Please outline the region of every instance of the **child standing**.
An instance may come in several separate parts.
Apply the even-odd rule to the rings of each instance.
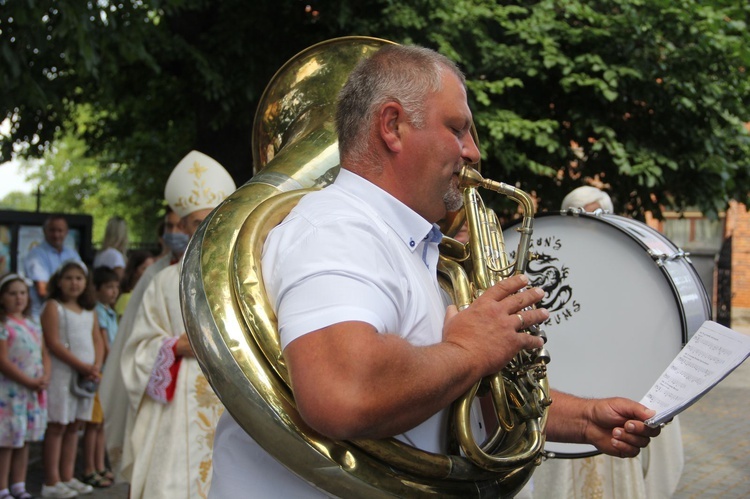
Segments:
[[[48,394],[48,424],[44,439],[43,456],[45,483],[42,488],[42,497],[67,498],[92,492],[94,488],[77,480],[74,476],[79,431],[83,422],[90,420],[93,406],[93,392],[90,397],[76,394],[72,391],[73,384],[80,379],[91,382],[99,382],[103,353],[100,331],[93,308],[95,304],[87,278],[87,268],[79,261],[66,261],[52,276],[48,284],[48,299],[44,305],[41,317],[44,340],[51,355],[51,376]]]
[[[103,426],[104,418],[98,393],[95,397],[91,421],[87,422],[83,439],[84,461],[84,468],[82,481],[94,487],[102,488],[112,486],[115,475],[106,467],[106,450],[104,430]],[[113,307],[118,298],[120,287],[118,274],[112,269],[108,267],[99,267],[93,270],[93,280],[97,301],[95,308],[104,347],[104,358],[105,362],[111,346],[114,341],[117,330],[117,314]]]
[[[50,363],[43,344],[41,328],[30,317],[31,306],[28,287],[33,284],[18,274],[7,274],[0,279],[0,499],[29,499],[33,497],[24,489],[28,463],[28,447],[25,442],[42,441],[47,422],[45,389],[49,381]],[[8,489],[9,473],[11,485]]]

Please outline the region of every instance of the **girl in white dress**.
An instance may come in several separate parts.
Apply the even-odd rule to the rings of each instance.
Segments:
[[[77,480],[74,476],[78,439],[78,433],[84,422],[91,419],[93,398],[78,396],[71,391],[71,384],[80,376],[95,383],[99,381],[103,355],[103,349],[98,323],[93,309],[95,304],[85,265],[76,261],[66,261],[52,276],[48,285],[48,300],[44,306],[41,317],[44,340],[51,355],[52,373],[48,393],[48,423],[43,450],[45,482],[42,488],[42,497],[66,498],[91,492],[94,488]]]

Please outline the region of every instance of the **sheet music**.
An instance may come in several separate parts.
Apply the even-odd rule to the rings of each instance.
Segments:
[[[706,321],[681,351],[640,402],[657,412],[653,418],[646,421],[647,425],[655,427],[669,420],[694,403],[742,363],[750,354],[750,336],[734,331],[712,321]]]

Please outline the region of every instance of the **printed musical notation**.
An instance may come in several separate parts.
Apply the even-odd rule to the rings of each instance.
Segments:
[[[641,403],[656,411],[656,415],[645,422],[650,426],[655,427],[668,421],[694,403],[723,379],[750,356],[750,336],[734,331],[712,321],[705,321],[698,331],[685,346],[643,398]]]

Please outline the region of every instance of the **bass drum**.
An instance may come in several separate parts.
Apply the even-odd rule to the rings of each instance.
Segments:
[[[568,212],[542,213],[535,218],[531,251],[538,256],[528,265],[527,274],[532,284],[545,290],[546,296],[539,305],[549,310],[550,317],[543,327],[548,339],[547,346],[552,360],[547,368],[551,388],[583,397],[600,397],[623,396],[639,401],[668,366],[686,342],[711,315],[709,298],[688,256],[659,232],[640,222],[613,214]],[[599,453],[592,445],[547,442],[545,449],[559,457],[584,457]],[[507,248],[516,248],[519,237],[515,224],[503,229]]]

